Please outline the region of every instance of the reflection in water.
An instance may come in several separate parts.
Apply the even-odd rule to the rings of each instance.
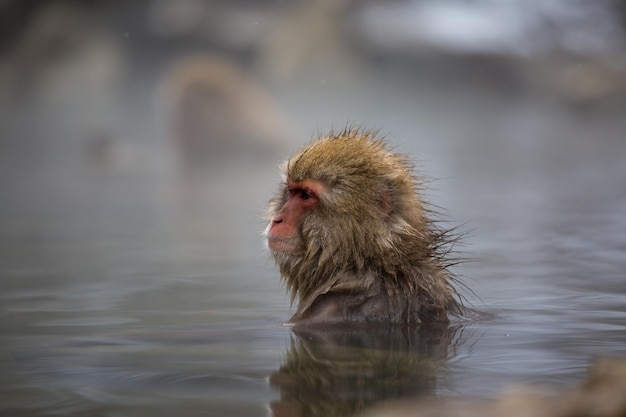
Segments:
[[[440,367],[447,359],[455,354],[455,347],[460,341],[455,336],[461,327],[437,324],[410,329],[404,327],[308,329],[295,331],[281,368],[270,376],[270,384],[280,390],[280,399],[270,404],[274,416],[346,416],[354,414],[367,406],[383,400],[410,397],[436,393],[438,377],[441,371]]]

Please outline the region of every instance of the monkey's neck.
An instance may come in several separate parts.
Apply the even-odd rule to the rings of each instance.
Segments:
[[[419,264],[397,266],[390,264],[382,266],[376,265],[360,270],[351,265],[340,268],[328,268],[329,262],[319,267],[313,267],[309,264],[293,263],[287,262],[280,265],[281,273],[292,296],[292,303],[297,297],[298,303],[297,311],[291,321],[296,322],[307,320],[329,322],[336,321],[340,322],[373,321],[415,323],[422,321],[447,321],[446,310],[455,310],[457,303],[450,288],[449,277],[444,268],[440,266],[436,259],[429,259]]]
[[[292,297],[292,302],[297,298],[300,304],[304,303],[317,296],[331,291],[355,294],[360,293],[371,293],[372,289],[380,287],[389,294],[394,293],[410,296],[417,291],[419,283],[416,277],[419,273],[416,268],[404,262],[399,265],[389,262],[381,265],[372,260],[363,259],[360,263],[352,262],[345,265],[326,261],[322,262],[317,258],[309,259],[303,257],[296,260],[276,258],[282,276]],[[391,257],[379,257],[387,260]]]
[[[424,321],[433,321],[448,322],[446,308],[433,302],[431,298],[415,294],[392,292],[388,291],[383,282],[377,275],[371,272],[358,277],[348,273],[338,275],[333,285],[328,288],[321,288],[306,297],[300,297],[297,311],[290,321],[298,326],[313,325],[325,325],[355,323],[367,324],[382,323],[420,324]]]

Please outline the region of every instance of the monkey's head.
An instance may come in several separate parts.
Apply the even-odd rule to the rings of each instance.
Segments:
[[[330,286],[336,275],[350,273],[356,276],[377,275],[396,282],[388,285],[406,285],[405,291],[413,291],[417,285],[412,271],[435,253],[437,240],[418,194],[419,184],[412,170],[412,165],[405,155],[392,152],[383,140],[368,131],[348,130],[338,134],[332,134],[315,141],[290,158],[282,165],[283,181],[276,197],[269,204],[269,223],[265,231],[269,248],[292,295],[303,297],[322,286]]]

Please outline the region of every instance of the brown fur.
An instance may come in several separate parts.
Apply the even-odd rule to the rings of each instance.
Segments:
[[[287,160],[283,166],[285,181],[279,193],[270,203],[269,211],[270,217],[277,215],[287,200],[287,180],[298,182],[309,179],[322,183],[327,191],[320,199],[319,204],[304,216],[298,227],[299,241],[296,250],[289,252],[273,251],[273,255],[294,302],[297,297],[299,307],[290,322],[298,324],[333,323],[419,323],[427,321],[448,321],[447,312],[460,313],[460,306],[455,298],[456,292],[451,284],[453,279],[442,257],[449,241],[448,234],[434,225],[418,193],[422,187],[407,156],[392,152],[384,141],[373,132],[350,129],[315,141]]]

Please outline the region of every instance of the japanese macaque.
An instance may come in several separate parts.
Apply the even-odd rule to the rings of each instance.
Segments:
[[[454,280],[443,257],[449,250],[451,239],[448,231],[440,230],[428,216],[429,212],[418,194],[421,185],[407,156],[392,152],[385,141],[372,132],[350,129],[315,141],[287,160],[282,167],[284,179],[277,196],[269,202],[269,223],[265,232],[269,248],[292,297],[292,303],[297,299],[297,311],[290,321],[295,326],[307,325],[391,323],[413,324],[448,321],[448,313],[461,314],[461,305],[452,284]]]
[[[159,103],[165,103],[166,108],[162,108],[169,123],[169,131],[181,153],[183,163],[193,168],[211,166],[218,162],[228,161],[232,165],[232,158],[248,155],[271,155],[282,148],[290,134],[290,126],[280,107],[266,90],[250,76],[229,60],[218,56],[199,54],[181,59],[167,74],[159,91]]]

